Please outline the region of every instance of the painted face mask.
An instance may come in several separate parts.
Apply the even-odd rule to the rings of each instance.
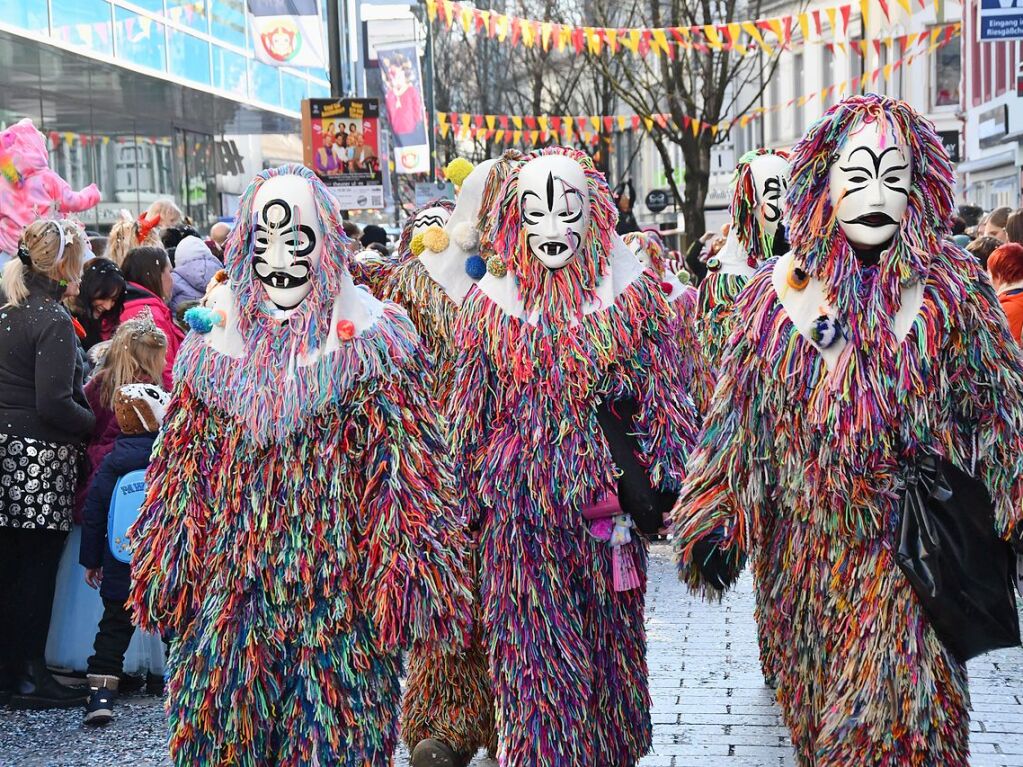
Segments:
[[[417,213],[414,220],[412,231],[412,236],[419,234],[431,227],[443,228],[449,219],[451,215],[449,211],[441,207],[429,207]]]
[[[299,305],[312,291],[311,272],[319,264],[324,238],[317,218],[315,200],[308,181],[298,176],[286,175],[267,179],[256,193],[253,206],[256,216],[252,236],[252,267],[256,277],[262,283],[270,301],[280,309],[291,309]]]
[[[570,157],[558,155],[544,155],[529,161],[522,167],[518,181],[518,190],[522,224],[529,252],[548,269],[555,270],[563,268],[575,257],[582,243],[589,220],[589,202],[585,172],[581,165]]]
[[[848,138],[842,151],[830,170],[830,199],[841,229],[850,243],[860,248],[873,248],[889,242],[896,235],[901,220],[908,206],[912,172],[912,155],[908,146],[897,143],[892,134],[878,121],[863,124],[862,128]]]
[[[753,175],[757,199],[756,218],[763,233],[769,238],[773,238],[782,217],[784,200],[788,187],[788,179],[789,167],[787,159],[779,155],[767,154],[758,157],[751,161],[750,168]]]

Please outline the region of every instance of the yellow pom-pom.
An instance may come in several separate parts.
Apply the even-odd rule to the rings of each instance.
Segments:
[[[449,236],[444,230],[438,227],[430,227],[422,233],[422,241],[425,248],[435,253],[439,253],[445,251],[449,245]]]
[[[466,178],[474,169],[474,165],[469,161],[464,158],[459,157],[454,159],[446,166],[445,171],[446,178],[453,183],[456,187],[460,187]]]
[[[417,257],[422,254],[425,249],[424,238],[424,232],[420,232],[412,237],[409,248],[412,254]]]

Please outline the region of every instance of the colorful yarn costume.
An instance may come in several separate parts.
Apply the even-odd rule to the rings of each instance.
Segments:
[[[953,208],[952,167],[932,126],[901,101],[871,95],[851,97],[830,109],[794,148],[788,206],[792,252],[761,267],[737,302],[738,323],[682,496],[674,512],[680,573],[692,587],[711,590],[701,576],[714,551],[737,571],[739,555],[749,554],[777,572],[761,599],[761,623],[777,653],[778,697],[802,767],[967,767],[968,727],[966,671],[939,641],[893,555],[902,465],[913,452],[937,453],[984,480],[995,500],[998,531],[1007,536],[1020,521],[1023,468],[1023,359],[1007,332],[987,275],[947,238]],[[836,159],[857,132],[881,130],[881,147],[905,147],[912,158],[904,186],[882,194],[905,194],[908,206],[892,228],[896,233],[875,265],[861,260],[848,241],[830,196],[839,192],[839,208],[857,189],[833,189],[829,174],[842,166]],[[830,339],[815,331],[817,312],[839,329]],[[710,544],[708,559],[694,560],[695,552]]]
[[[710,397],[713,392],[713,380],[706,363],[706,357],[701,353],[697,333],[696,309],[697,291],[690,286],[681,282],[667,267],[664,248],[659,236],[647,232],[632,232],[624,235],[622,239],[637,256],[646,269],[654,276],[666,300],[672,309],[673,317],[669,331],[680,348],[680,359],[683,365],[681,379],[690,383],[690,394],[698,411],[702,414],[709,405]]]
[[[473,282],[465,270],[466,259],[479,253],[479,212],[489,184],[499,184],[507,173],[507,164],[496,161],[481,162],[463,181],[458,200],[444,228],[446,248],[438,254],[427,248],[398,267],[383,294],[405,308],[434,359],[433,398],[439,412],[447,415],[455,377],[454,329],[460,304]],[[473,638],[464,652],[454,653],[438,648],[417,648],[410,653],[401,721],[402,739],[414,754],[417,744],[429,738],[443,743],[457,755],[470,755],[482,747],[495,754],[497,750],[494,707],[486,650],[482,638],[477,587]],[[478,561],[474,561],[474,571],[478,584]]]
[[[206,333],[189,333],[176,361],[176,390],[148,473],[149,497],[130,535],[135,542],[131,604],[140,626],[173,636],[168,691],[171,757],[179,767],[340,765],[366,767],[390,765],[396,743],[402,651],[422,643],[461,646],[471,613],[464,524],[451,496],[452,479],[446,441],[428,390],[427,356],[403,310],[354,285],[347,268],[351,250],[330,194],[309,170],[295,165],[260,172],[241,200],[239,220],[225,247],[229,280],[214,287],[190,319]],[[291,310],[281,310],[281,301],[307,273],[311,288]],[[262,201],[279,189],[297,186],[304,195]]]
[[[421,245],[413,245],[416,236],[433,227],[444,229],[456,205],[452,200],[440,199],[428,202],[416,209],[408,218],[403,227],[395,251],[399,265],[403,264],[415,257],[419,256],[422,251]]]
[[[583,153],[563,147],[537,151],[512,170],[491,215],[494,249],[504,261],[473,286],[461,308],[455,332],[459,355],[451,404],[452,442],[463,500],[481,528],[482,604],[498,710],[499,762],[503,767],[578,767],[582,765],[631,765],[649,749],[651,737],[643,615],[646,546],[636,538],[626,545],[638,564],[640,586],[628,591],[613,590],[612,547],[592,534],[580,510],[604,497],[615,486],[616,472],[595,412],[599,398],[635,396],[639,409],[634,425],[653,484],[666,490],[679,487],[697,415],[679,375],[679,347],[670,333],[671,313],[658,286],[614,233],[615,207],[606,182]],[[535,190],[520,183],[526,173],[559,161],[574,168],[568,176],[549,177],[545,216],[564,202],[563,220],[579,215],[563,239],[576,245],[564,268],[549,270],[535,254],[559,251],[553,242],[537,242],[524,198]],[[589,208],[586,217],[578,213],[580,200]]]
[[[719,254],[708,262],[708,272],[699,288],[699,335],[707,366],[714,372],[719,366],[731,332],[732,324],[729,319],[732,305],[757,267],[772,256],[774,234],[765,227],[763,210],[770,209],[776,215],[780,215],[780,204],[774,205],[775,195],[785,195],[782,186],[764,191],[762,179],[759,189],[753,165],[758,159],[769,157],[788,158],[788,154],[781,150],[759,149],[745,153],[740,159],[733,180],[733,194],[730,206],[732,224],[725,244]],[[776,179],[772,178],[770,183],[777,184]]]

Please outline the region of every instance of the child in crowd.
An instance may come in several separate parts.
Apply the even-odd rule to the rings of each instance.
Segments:
[[[107,537],[108,517],[114,492],[119,480],[131,472],[148,468],[152,448],[169,402],[169,395],[156,385],[132,384],[118,388],[114,401],[114,411],[121,433],[96,473],[87,497],[79,562],[86,568],[86,583],[99,590],[104,603],[104,611],[94,643],[94,653],[88,663],[88,680],[91,692],[85,715],[85,724],[104,725],[113,719],[113,708],[125,655],[135,630],[129,611],[125,606],[130,584],[130,565],[115,558]]]

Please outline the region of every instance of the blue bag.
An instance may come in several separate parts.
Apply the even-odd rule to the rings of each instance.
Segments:
[[[107,538],[109,547],[115,559],[126,564],[131,563],[131,552],[127,532],[137,519],[146,496],[145,469],[130,472],[119,479],[114,489],[108,516]]]

